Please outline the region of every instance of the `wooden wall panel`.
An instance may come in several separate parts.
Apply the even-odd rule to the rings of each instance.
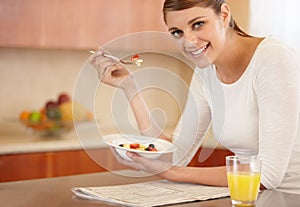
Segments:
[[[13,47],[61,48],[77,48],[81,49],[96,48],[115,38],[123,35],[141,31],[165,31],[165,27],[162,19],[161,9],[163,0],[112,0],[108,1],[104,0],[12,0],[0,0],[0,46]]]

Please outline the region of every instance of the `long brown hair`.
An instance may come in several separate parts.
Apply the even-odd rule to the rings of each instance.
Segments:
[[[167,12],[172,11],[177,11],[187,9],[198,6],[199,7],[204,7],[204,8],[208,7],[212,8],[215,12],[216,14],[220,14],[222,4],[226,3],[226,1],[224,0],[165,0],[163,7],[163,10],[164,20],[166,24],[166,16]],[[250,35],[243,31],[236,23],[232,16],[230,18],[229,26],[238,34],[242,36],[249,37],[250,37]]]

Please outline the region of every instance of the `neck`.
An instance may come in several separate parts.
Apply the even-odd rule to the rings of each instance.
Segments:
[[[242,75],[245,71],[248,66],[251,59],[255,51],[257,46],[262,39],[251,37],[243,37],[239,35],[234,32],[230,32],[226,41],[223,51],[221,51],[220,56],[214,63],[216,67],[218,77],[222,82],[230,84],[236,82]]]

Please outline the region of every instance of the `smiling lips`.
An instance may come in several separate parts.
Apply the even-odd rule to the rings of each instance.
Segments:
[[[191,53],[191,56],[195,57],[199,57],[203,52],[204,51],[206,50],[209,45],[210,44],[208,44],[204,46],[199,49],[191,51],[187,51],[190,55]]]

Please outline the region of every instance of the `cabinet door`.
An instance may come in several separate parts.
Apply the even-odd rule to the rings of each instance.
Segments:
[[[87,151],[83,150],[76,150],[60,151],[50,152],[32,153],[0,155],[0,182],[42,178],[62,176],[79,174],[101,172],[109,170],[115,170],[128,169],[128,167],[117,163],[109,148],[100,148],[98,149],[91,149]],[[92,159],[88,154],[92,154],[92,156],[95,160]]]
[[[47,153],[51,155],[51,161],[49,167],[49,172],[52,173],[47,176],[53,177],[69,175],[100,172],[111,170],[117,170],[129,168],[122,165],[117,162],[114,157],[109,148],[100,148],[98,149],[89,149],[88,151],[82,150],[65,151],[59,152]]]
[[[88,49],[97,48],[109,41],[122,35],[128,34],[141,31],[165,31],[162,15],[162,8],[163,0],[67,0],[1,0],[0,5],[0,25],[1,29],[0,36],[0,46],[27,47],[50,48],[71,48]]]
[[[70,175],[86,173],[99,172],[105,171],[105,170],[90,159],[84,150],[73,150],[75,151],[50,152],[51,156],[51,161],[49,165],[49,172],[48,176],[51,177]],[[101,151],[99,151],[99,156],[101,153]]]
[[[204,148],[200,148],[195,155],[189,164],[189,166],[198,167],[206,167],[223,166],[226,164],[225,159],[226,156],[232,155],[234,154],[230,151],[225,149],[220,149]]]
[[[30,154],[21,154],[1,155],[0,158],[0,182],[12,181],[19,180],[29,179],[42,178],[47,177],[48,173],[48,166],[49,162],[48,161],[50,158],[48,154],[46,153],[32,153]]]

